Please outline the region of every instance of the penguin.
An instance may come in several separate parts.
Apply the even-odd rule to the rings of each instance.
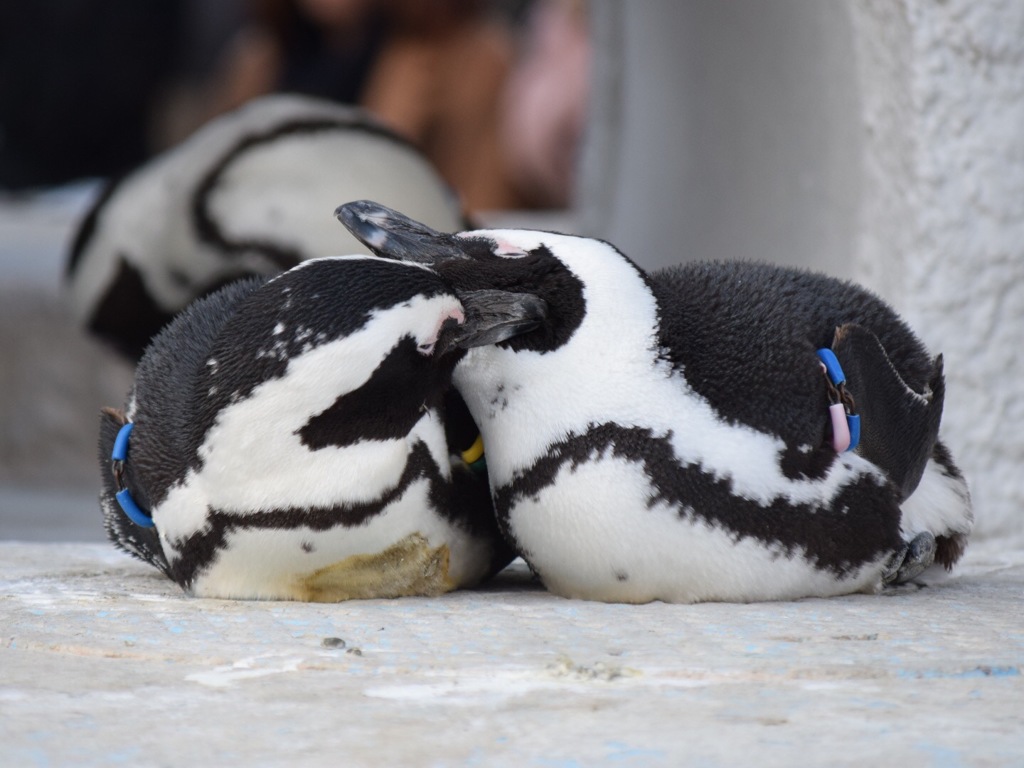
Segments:
[[[860,286],[816,273],[749,262],[693,263],[648,274],[611,244],[583,237],[527,230],[482,230],[442,234],[370,200],[340,206],[337,217],[380,256],[430,264],[460,298],[468,314],[496,311],[513,320],[524,304],[493,308],[489,290],[531,295],[545,304],[538,327],[498,343],[470,348],[456,367],[453,381],[481,430],[496,512],[504,532],[549,590],[565,597],[628,603],[781,600],[871,592],[912,579],[936,562],[950,570],[962,553],[973,524],[969,488],[938,434],[944,390],[941,357],[934,359],[894,309]],[[853,442],[859,418],[864,417],[859,444]]]
[[[108,535],[115,545],[158,568],[192,596],[330,602],[348,599],[432,595],[478,583],[506,565],[514,555],[497,530],[485,473],[472,472],[455,452],[474,426],[463,402],[451,388],[452,370],[465,351],[452,342],[466,332],[466,315],[458,299],[428,267],[360,255],[310,259],[276,277],[243,279],[191,304],[157,335],[142,357],[124,410],[106,408],[101,415],[99,456],[103,487],[100,502]],[[524,321],[507,333],[532,329],[536,321]]]
[[[71,313],[78,324],[136,361],[153,335],[187,304],[238,278],[275,275],[308,258],[358,252],[364,248],[339,228],[321,202],[372,195],[410,212],[441,231],[465,227],[460,201],[418,149],[361,110],[306,96],[272,95],[255,100],[206,124],[189,138],[125,176],[109,183],[80,221],[69,250],[65,278]]]

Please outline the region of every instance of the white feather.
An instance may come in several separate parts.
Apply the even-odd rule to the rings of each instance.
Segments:
[[[931,459],[927,463],[919,485],[913,493],[901,506],[902,515],[901,528],[907,540],[922,532],[930,532],[934,534],[969,534],[973,526],[973,517],[969,492],[966,483],[962,478],[948,475],[940,464]]]
[[[798,551],[788,555],[781,547],[746,539],[737,541],[732,535],[694,515],[681,516],[678,508],[661,502],[648,507],[637,500],[655,496],[641,465],[604,455],[580,465],[573,471],[564,465],[551,485],[516,507],[511,527],[516,540],[525,543],[531,563],[537,566],[549,589],[564,596],[608,601],[642,603],[658,599],[672,602],[781,600],[813,595],[824,596],[867,590],[878,586],[882,561],[868,564],[841,578],[813,567]],[[600,498],[600,506],[585,502]]]

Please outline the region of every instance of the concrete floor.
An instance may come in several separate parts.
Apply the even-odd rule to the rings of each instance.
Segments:
[[[1024,545],[974,546],[956,575],[927,587],[836,599],[750,605],[610,605],[558,599],[534,585],[522,564],[507,569],[488,588],[429,599],[371,600],[331,605],[189,599],[155,571],[102,544],[0,542],[0,766],[96,765],[513,765],[518,766],[801,765],[1011,766],[1024,764]]]

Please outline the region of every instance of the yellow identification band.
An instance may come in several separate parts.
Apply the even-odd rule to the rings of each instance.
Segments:
[[[482,438],[482,435],[478,435],[473,444],[466,450],[461,453],[462,460],[467,464],[472,464],[480,459],[484,453],[484,446]]]

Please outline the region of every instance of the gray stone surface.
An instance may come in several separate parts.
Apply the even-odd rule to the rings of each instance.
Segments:
[[[609,605],[559,599],[533,585],[523,565],[514,565],[486,589],[430,599],[370,600],[331,605],[192,600],[154,571],[103,545],[0,542],[0,765],[504,765],[526,766],[809,765],[1007,766],[1024,764],[1024,547],[1021,542],[976,546],[957,575],[926,588],[834,599],[751,605]]]

